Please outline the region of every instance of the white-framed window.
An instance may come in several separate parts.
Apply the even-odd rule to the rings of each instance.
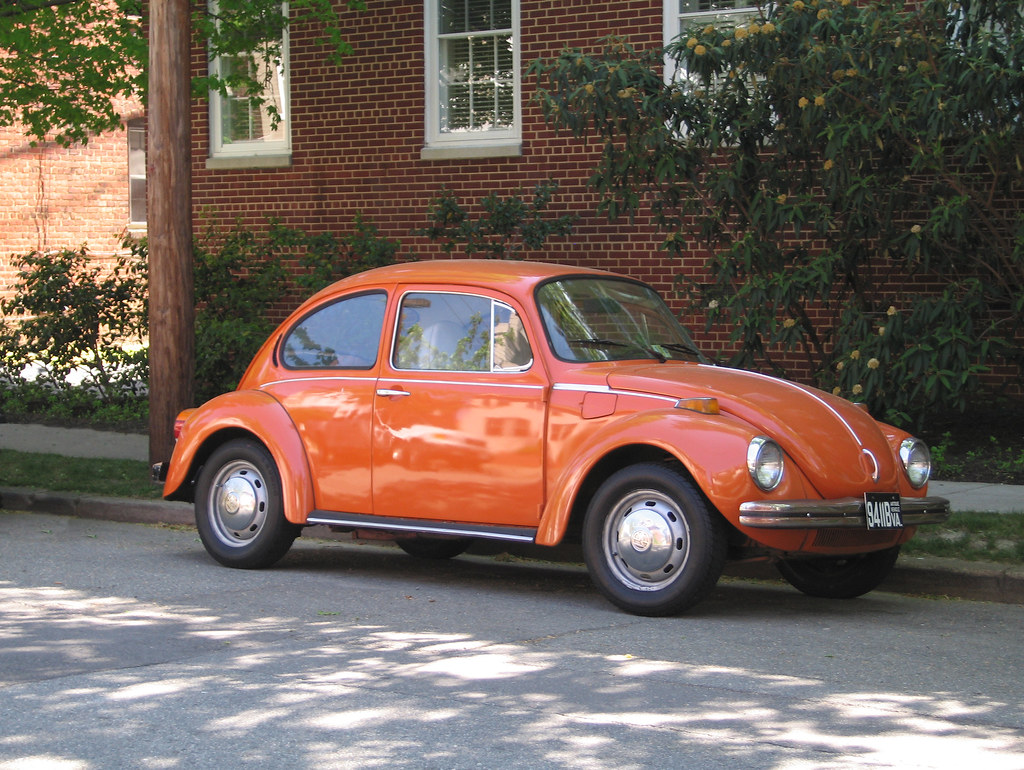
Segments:
[[[759,13],[759,9],[748,0],[664,0],[664,15],[663,32],[665,46],[679,36],[683,28],[695,24],[728,24],[736,26]],[[674,63],[667,60],[665,70],[666,80],[675,77]]]
[[[210,166],[237,166],[283,165],[290,162],[291,143],[288,50],[289,40],[287,26],[283,32],[280,65],[267,61],[256,53],[211,58],[210,65],[211,73],[227,79],[233,73],[243,72],[255,80],[267,84],[263,92],[264,104],[256,108],[250,101],[247,93],[230,89],[226,95],[215,90],[210,93]],[[287,4],[282,2],[282,13],[287,13]]]
[[[147,219],[146,156],[146,125],[144,119],[131,119],[127,124],[129,198],[129,225],[140,226],[146,225]]]
[[[521,118],[519,0],[426,0],[425,5],[425,158],[519,155],[521,147]]]

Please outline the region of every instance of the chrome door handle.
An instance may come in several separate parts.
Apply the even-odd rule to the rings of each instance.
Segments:
[[[376,395],[382,397],[399,397],[412,395],[407,391],[395,389],[380,388],[376,390]]]

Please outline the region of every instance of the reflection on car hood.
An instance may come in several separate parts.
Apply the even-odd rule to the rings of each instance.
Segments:
[[[878,423],[865,411],[846,400],[813,388],[753,372],[706,365],[686,364],[638,364],[631,366],[617,366],[608,376],[608,385],[615,390],[641,392],[674,397],[712,397],[718,400],[721,411],[743,420],[765,435],[774,439],[797,464],[823,497],[839,497],[866,491],[896,491],[898,487],[898,470],[895,457]]]

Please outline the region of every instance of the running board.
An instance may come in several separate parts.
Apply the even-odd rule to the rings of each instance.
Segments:
[[[416,533],[426,535],[469,537],[528,543],[534,543],[537,529],[525,527],[501,527],[478,524],[404,518],[383,517],[363,514],[344,514],[325,511],[314,511],[307,519],[307,524],[360,529],[373,529]]]

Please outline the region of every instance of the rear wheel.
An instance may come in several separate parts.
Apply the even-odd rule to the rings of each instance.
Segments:
[[[655,616],[679,613],[704,599],[716,585],[725,563],[726,544],[722,526],[693,485],[679,473],[661,465],[641,464],[620,470],[603,483],[589,505],[583,529],[583,553],[592,580],[605,597],[615,605],[633,614]]]
[[[840,599],[855,598],[873,590],[888,576],[898,557],[901,548],[897,546],[886,550],[851,556],[784,560],[777,563],[777,569],[786,581],[805,594],[816,597]]]
[[[473,543],[473,538],[441,538],[417,537],[415,538],[402,538],[395,541],[398,546],[409,555],[420,558],[435,559],[449,559],[459,555],[468,549]]]
[[[213,558],[227,566],[246,569],[256,569],[271,566],[288,551],[301,528],[287,521],[284,515],[280,476],[272,457],[265,447],[250,438],[229,441],[215,451],[204,466],[198,478],[195,502],[196,523],[203,545]]]

